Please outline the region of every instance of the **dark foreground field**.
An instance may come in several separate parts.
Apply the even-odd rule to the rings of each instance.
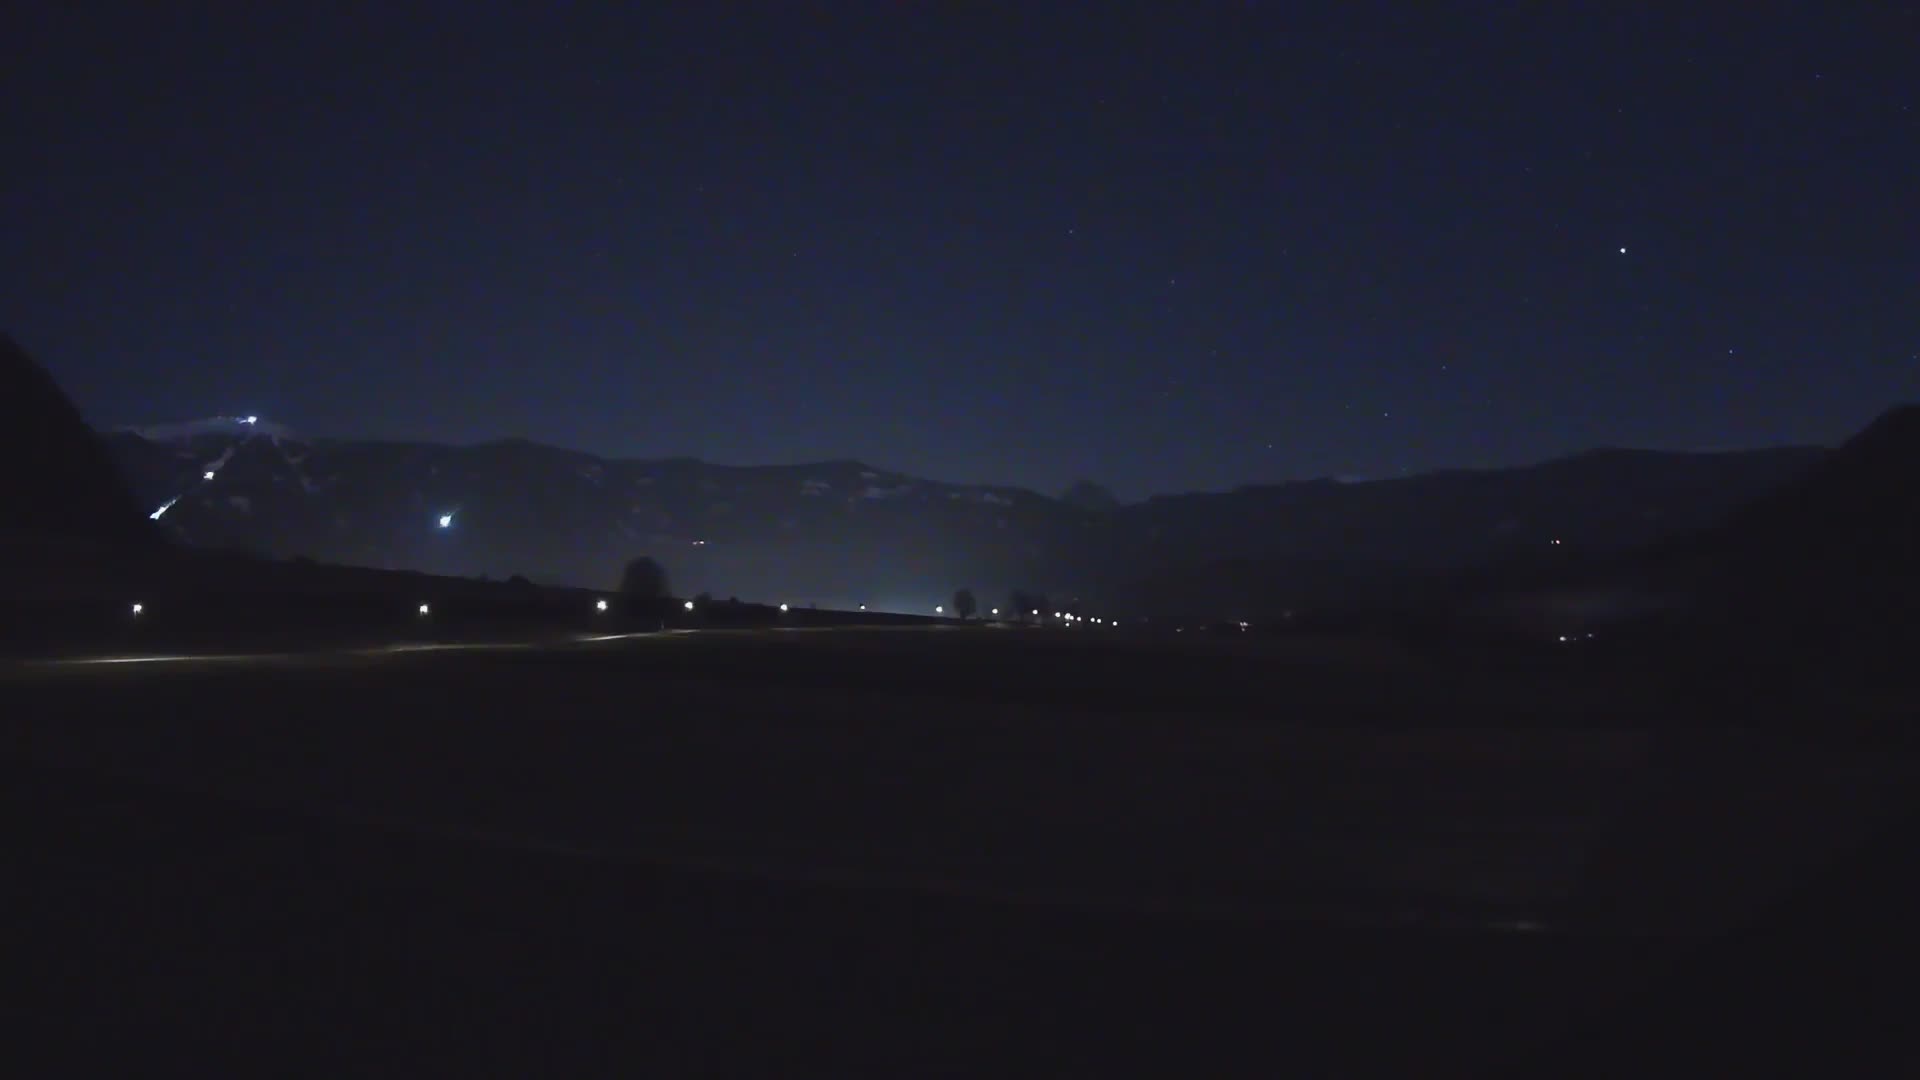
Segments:
[[[1832,740],[1737,731],[1720,710],[1753,695],[1689,701],[1606,673],[1468,669],[1350,642],[1156,642],[990,631],[903,630],[679,634],[536,648],[312,654],[105,665],[17,664],[0,677],[10,835],[3,854],[9,1021],[64,1058],[360,1075],[449,1071],[952,1075],[990,1072],[1232,1074],[1478,1071],[1629,1074],[1726,1066],[1728,1051],[1842,1074],[1895,1025],[1891,1000],[1860,996],[1866,965],[1900,965],[1898,869],[1908,763]]]

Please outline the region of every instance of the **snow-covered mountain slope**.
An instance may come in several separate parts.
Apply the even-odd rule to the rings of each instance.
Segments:
[[[291,439],[295,437],[287,427],[262,420],[258,415],[213,417],[181,422],[160,424],[121,429],[151,442],[182,442],[205,436],[236,438],[263,436]]]
[[[947,484],[852,461],[757,467],[720,466],[690,459],[614,460],[514,439],[468,446],[302,439],[263,418],[229,419],[113,433],[107,443],[138,491],[172,534],[191,543],[356,564],[595,585],[611,584],[626,559],[645,552],[663,561],[680,591],[829,604],[867,602],[906,609],[942,601],[959,585],[971,585],[988,604],[1012,586],[1154,607],[1257,611],[1297,602],[1376,568],[1460,566],[1559,543],[1570,552],[1625,548],[1701,526],[1806,469],[1823,451],[1807,449],[1704,455],[1605,450],[1522,469],[1447,473],[1357,484],[1322,481],[1159,498],[1119,508],[1053,498],[1018,488]]]
[[[122,462],[133,465],[132,478],[153,505],[148,516],[159,521],[184,502],[206,495],[217,485],[227,491],[230,507],[250,513],[252,498],[246,490],[264,483],[273,486],[293,484],[309,494],[319,489],[303,467],[312,448],[287,428],[253,416],[225,417],[128,429],[108,437],[114,446],[124,446],[128,438],[170,453],[170,457],[152,454]]]

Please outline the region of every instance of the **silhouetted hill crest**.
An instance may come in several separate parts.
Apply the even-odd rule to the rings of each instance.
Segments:
[[[0,454],[6,462],[5,529],[33,536],[62,537],[114,544],[154,545],[159,539],[106,449],[50,375],[11,337],[0,333]]]

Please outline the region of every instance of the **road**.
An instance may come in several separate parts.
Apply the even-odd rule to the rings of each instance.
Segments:
[[[981,632],[764,630],[153,659],[88,658],[10,666],[0,681],[0,725],[17,821],[35,824],[9,851],[7,925],[22,931],[21,970],[60,990],[40,1021],[50,1030],[98,1030],[101,1012],[217,1043],[223,1029],[168,1002],[183,989],[246,1015],[253,1034],[282,1031],[385,1061],[379,1026],[338,998],[363,993],[405,1033],[407,1073],[480,1027],[546,1064],[613,1042],[670,1073],[732,1072],[745,1052],[819,1050],[872,1039],[890,1065],[933,1076],[959,1061],[1003,1063],[1025,1039],[1051,1070],[1154,1060],[1171,1069],[1205,1038],[1266,1069],[1289,1059],[1264,1038],[1339,1040],[1357,1060],[1378,1024],[1419,1027],[1396,1052],[1442,1056],[1539,1040],[1610,1000],[1625,1000],[1658,959],[1779,899],[1867,827],[1906,775],[1881,764],[1729,731],[1694,732],[1680,745],[1645,726],[1552,723],[1553,685],[1492,686],[1373,648],[1330,643],[1254,647]],[[1280,1036],[1268,1029],[1287,1012],[1314,1018]]]
[[[1811,764],[1801,747],[1715,732],[1715,771],[1685,778],[1693,799],[1747,815],[1741,843],[1702,834],[1698,856],[1674,852],[1696,897],[1609,895],[1608,912],[1582,911],[1580,897],[1651,803],[1672,795],[1660,738],[1645,728],[1546,723],[1538,703],[1371,654],[1270,650],[929,630],[764,631],[581,636],[564,642],[419,643],[295,654],[76,658],[9,669],[11,742],[31,761],[125,775],[343,819],[730,872],[1093,905],[1528,927],[1644,909],[1664,921],[1724,918],[1729,890],[1750,901],[1829,842],[1766,811],[1796,791],[1840,828],[1865,816],[1896,782],[1891,771],[1845,757]],[[1727,828],[1726,809],[1693,811],[1705,833]],[[1678,818],[1659,826],[1669,847],[1692,835]]]

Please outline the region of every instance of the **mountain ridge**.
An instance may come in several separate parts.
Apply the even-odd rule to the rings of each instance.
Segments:
[[[1819,447],[1707,454],[1606,448],[1509,470],[1448,470],[1357,484],[1324,478],[1219,491],[1174,493],[1107,508],[1096,486],[1077,502],[1016,486],[940,482],[848,459],[788,464],[720,465],[693,458],[613,459],[515,437],[464,445],[301,438],[263,420],[253,424],[174,425],[181,437],[156,442],[128,429],[105,436],[122,469],[175,537],[188,543],[355,564],[477,576],[523,574],[555,583],[601,585],[635,553],[658,557],[687,591],[916,610],[943,601],[962,583],[989,597],[1020,587],[1117,607],[1269,610],[1311,603],[1335,566],[1434,569],[1474,564],[1561,541],[1589,549],[1619,550],[1696,527],[1785,481],[1829,452]]]
[[[722,462],[688,454],[656,456],[607,455],[517,435],[456,442],[381,437],[365,439],[327,435],[307,435],[286,426],[257,417],[251,431],[315,447],[342,446],[469,450],[511,447],[590,459],[599,463],[632,466],[694,466],[721,471],[765,471],[815,469],[856,469],[942,487],[1015,491],[1064,503],[1083,493],[1112,497],[1111,489],[1093,480],[1080,479],[1059,494],[1049,494],[1041,488],[1012,482],[942,480],[847,457],[768,462]],[[1322,475],[1150,493],[1132,500],[1113,498],[1118,508],[1134,508],[1152,501],[1238,494],[1305,487],[1394,485],[1440,477],[1505,474],[1598,460],[1619,459],[1655,460],[1724,458],[1779,454],[1793,456],[1819,455],[1837,450],[1840,444],[1788,443],[1772,445],[1680,449],[1610,444],[1591,447],[1536,460],[1504,465],[1448,465],[1391,476]],[[103,439],[131,435],[153,442],[175,442],[183,439],[166,433],[177,428],[192,437],[219,433],[224,425],[236,434],[246,434],[243,417],[216,417],[149,425],[123,425],[98,430]],[[1894,414],[1910,410],[1920,426],[1919,405],[1894,405],[1845,442],[1859,438]]]

